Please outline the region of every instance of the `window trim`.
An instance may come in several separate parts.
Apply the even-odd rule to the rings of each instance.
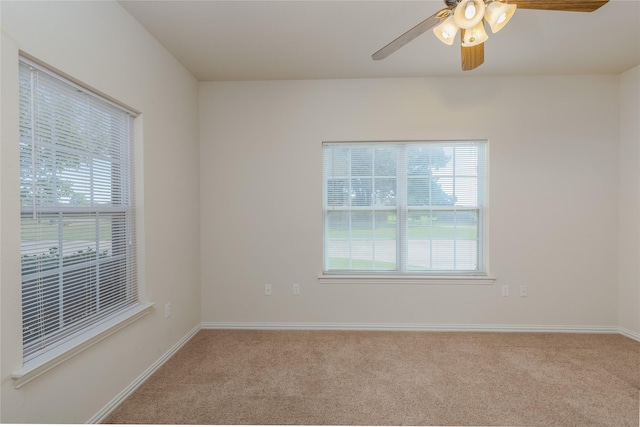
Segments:
[[[322,268],[318,278],[319,284],[368,284],[373,283],[387,285],[391,284],[470,285],[491,285],[497,279],[489,274],[489,244],[488,240],[489,230],[488,206],[489,194],[488,190],[489,178],[489,141],[485,139],[461,139],[459,140],[382,140],[360,141],[323,141],[322,181],[322,207],[323,211],[322,244]],[[457,144],[474,143],[482,146],[482,160],[479,164],[479,176],[483,176],[484,180],[478,180],[478,194],[482,196],[483,203],[479,203],[476,208],[464,207],[460,210],[477,210],[481,225],[478,229],[478,259],[480,263],[477,271],[473,270],[435,270],[431,273],[427,271],[403,271],[399,269],[391,271],[361,270],[325,270],[327,251],[326,241],[327,237],[326,229],[327,207],[326,200],[327,194],[327,177],[325,176],[324,151],[325,146],[360,144],[364,146],[391,146],[417,144],[445,144],[449,143],[453,146]],[[400,227],[397,238],[398,256],[398,262],[402,264],[406,253],[402,253],[401,247],[406,241],[406,230]],[[413,208],[405,206],[396,205],[395,209],[387,209],[383,208],[378,210],[395,210],[400,215],[406,215]],[[396,179],[406,179],[404,168],[396,174]],[[373,208],[367,210],[378,211]],[[399,197],[402,191],[398,191]]]
[[[320,284],[352,285],[365,284],[390,285],[492,285],[497,280],[495,277],[486,275],[458,275],[436,276],[413,275],[407,274],[403,275],[393,274],[385,274],[381,273],[376,275],[344,274],[323,274],[318,276],[318,280]]]
[[[16,371],[11,374],[14,384],[14,388],[18,389],[33,380],[78,354],[105,339],[111,335],[150,313],[156,303],[141,303],[124,311],[119,312],[97,324],[85,332],[53,348],[42,354],[35,357],[24,363],[22,368]]]
[[[117,108],[124,110],[134,119],[141,115],[141,112],[119,101],[99,90],[87,84],[35,57],[21,50],[19,52],[19,61],[34,67],[45,73],[56,78],[61,78],[67,81],[67,83],[73,86],[80,91],[90,93],[101,98],[106,102],[111,104]]]

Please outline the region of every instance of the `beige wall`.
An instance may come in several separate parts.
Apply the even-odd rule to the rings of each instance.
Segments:
[[[82,423],[89,420],[199,323],[199,240],[198,229],[199,207],[197,81],[116,2],[2,2],[1,77],[0,214],[1,286],[1,421],[7,423]],[[152,313],[16,390],[10,375],[21,366],[19,231],[17,80],[18,48],[143,113],[136,123],[138,134],[138,171],[141,177],[140,214],[145,233],[142,245],[142,268],[146,300],[156,302],[156,308]],[[172,317],[164,319],[165,303],[172,303]]]
[[[620,75],[620,151],[619,155],[620,167],[619,247],[619,279],[620,285],[619,302],[620,306],[619,317],[620,326],[640,336],[640,65]]]
[[[209,82],[200,84],[202,322],[269,323],[273,322],[328,323],[346,324],[616,326],[618,317],[618,149],[619,121],[618,76],[566,76],[558,77],[443,78],[249,82]],[[490,273],[498,279],[494,286],[390,285],[320,285],[317,280],[322,268],[321,141],[362,140],[460,139],[485,138],[490,141],[489,221],[490,225]],[[511,297],[500,297],[501,285],[511,286]],[[517,297],[520,285],[528,285],[529,297]],[[301,296],[292,296],[292,283],[301,283]],[[264,296],[263,284],[273,284],[273,296]]]

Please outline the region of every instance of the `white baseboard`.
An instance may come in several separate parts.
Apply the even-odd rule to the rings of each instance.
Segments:
[[[243,329],[266,330],[348,330],[371,331],[411,331],[472,332],[543,332],[566,333],[621,333],[627,336],[631,336],[622,332],[617,326],[567,326],[545,325],[513,325],[491,324],[484,325],[470,324],[402,324],[356,323],[328,323],[260,322],[256,323],[248,322],[202,322],[202,329]]]
[[[640,342],[640,333],[635,332],[621,327],[619,328],[618,329],[620,334],[637,341]]]
[[[181,348],[201,329],[201,325],[197,325],[190,331],[139,376],[129,385],[88,421],[87,424],[99,424],[121,403],[130,395],[159,368]]]

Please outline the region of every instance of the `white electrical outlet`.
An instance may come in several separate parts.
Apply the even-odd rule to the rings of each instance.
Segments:
[[[267,296],[271,296],[272,294],[272,285],[270,284],[265,284],[264,290],[264,294]]]
[[[292,288],[293,290],[293,295],[297,296],[300,295],[300,285],[298,284],[293,284]]]
[[[165,306],[165,318],[167,318],[171,317],[171,304],[169,303],[168,302]]]
[[[520,297],[527,297],[528,295],[528,290],[527,286],[520,286]]]
[[[502,288],[502,297],[508,297],[509,295],[509,286],[507,285],[503,285]]]

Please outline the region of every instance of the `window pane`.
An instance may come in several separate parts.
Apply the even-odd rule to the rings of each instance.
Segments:
[[[456,176],[477,176],[478,172],[479,159],[478,154],[478,147],[474,145],[475,146],[464,146],[455,148],[455,172]]]
[[[383,211],[381,212],[376,212],[374,216],[375,220],[374,245],[374,270],[395,270],[397,265],[397,217],[395,211]]]
[[[60,308],[60,297],[59,274],[51,274],[24,281],[22,287],[22,297],[23,341],[24,346],[28,347],[32,344],[37,343],[40,338],[56,331],[61,327]]]
[[[92,204],[97,205],[112,206],[117,205],[120,198],[119,189],[121,188],[113,183],[117,182],[119,177],[112,173],[116,170],[111,163],[107,161],[99,159],[92,159],[91,171],[93,182],[93,199]]]
[[[455,266],[454,257],[455,241],[447,239],[445,240],[433,240],[430,242],[431,246],[431,270],[441,271],[444,270],[454,270]]]
[[[349,175],[350,165],[350,156],[349,158],[350,149],[336,146],[324,147],[324,168],[328,177],[346,177]]]
[[[455,267],[456,270],[474,270],[478,268],[477,240],[472,240],[458,239],[456,242]]]
[[[397,191],[396,186],[396,178],[375,178],[374,182],[375,190],[375,198],[374,202],[376,206],[395,206],[396,204]]]
[[[351,206],[372,206],[373,199],[372,178],[357,178],[351,180]]]
[[[326,215],[326,226],[325,228],[327,237],[330,239],[348,239],[350,236],[350,227],[349,212],[345,211],[329,211]]]
[[[351,198],[351,194],[349,186],[349,179],[336,179],[334,178],[327,181],[327,202],[328,206],[349,206]]]
[[[43,272],[58,268],[60,261],[60,243],[59,234],[61,217],[57,214],[42,215],[35,220],[32,215],[26,214],[21,214],[21,234],[22,274],[23,276],[39,272]]]
[[[56,168],[52,172],[55,176],[57,197],[52,204],[67,204],[75,206],[89,205],[91,202],[91,196],[92,175],[89,167],[90,161],[89,157],[66,153],[61,151],[55,151],[55,160]]]
[[[478,187],[477,178],[473,177],[457,177],[455,181],[455,202],[456,206],[460,206],[471,207],[478,206]]]
[[[373,269],[374,263],[374,246],[372,240],[356,240],[352,241],[351,256],[351,265],[350,269],[355,270],[369,270]]]
[[[373,213],[369,211],[369,212],[356,211],[350,213],[351,229],[351,238],[356,239],[369,238],[373,238]]]
[[[392,177],[396,176],[397,150],[393,147],[384,147],[382,148],[375,148],[374,152],[375,166],[375,176],[383,176]]]
[[[412,145],[407,148],[407,174],[410,176],[419,176],[417,175],[427,176],[431,174],[430,155],[429,148],[416,145]]]
[[[383,270],[396,269],[396,244],[397,226],[395,212],[327,212],[327,226],[326,247],[328,259],[328,268],[333,269],[356,270],[370,269]]]
[[[120,307],[126,305],[130,298],[130,290],[120,285],[123,281],[127,280],[127,274],[131,274],[128,268],[125,258],[119,258],[115,257],[109,258],[102,258],[101,254],[101,261],[99,265],[100,280],[98,290],[98,307],[103,310],[115,307]]]
[[[422,145],[410,145],[407,149],[407,174],[410,176],[422,175],[427,176],[434,174],[441,174],[452,175],[452,149],[449,147],[446,148],[438,144]]]
[[[456,204],[456,198],[454,195],[454,180],[450,177],[436,177],[431,180],[430,185],[431,196],[430,203],[431,206],[450,206]]]
[[[58,188],[58,179],[56,176],[57,168],[55,160],[55,151],[46,147],[35,146],[32,150],[33,155],[38,161],[33,170],[32,168],[32,175],[28,176],[26,170],[20,175],[24,178],[29,180],[33,183],[31,203],[36,203],[41,206],[47,206],[54,205],[60,196]]]
[[[379,211],[375,213],[375,239],[391,239],[395,241],[397,234],[397,216],[395,211]]]
[[[410,211],[408,215],[408,219],[407,223],[408,227],[408,239],[427,239],[432,237],[432,230],[434,219],[438,220],[432,216],[436,213],[429,211]]]
[[[63,218],[62,242],[63,266],[67,266],[75,264],[96,261],[97,239],[97,219],[96,215],[77,214],[66,214]]]
[[[407,270],[413,272],[430,270],[432,265],[431,252],[431,245],[432,241],[423,239],[419,240],[411,239],[408,242]]]
[[[476,270],[478,266],[478,217],[476,211],[454,211],[426,210],[424,211],[411,211],[408,216],[408,270],[416,271],[421,270],[451,270],[455,271]]]
[[[112,256],[126,256],[128,243],[128,221],[126,213],[112,213],[108,214],[101,214],[99,218],[99,237],[100,251]]]
[[[407,183],[407,202],[409,206],[430,206],[430,188],[431,178],[408,178]]]
[[[21,206],[32,206],[34,201],[34,189],[35,180],[32,162],[33,148],[31,144],[31,141],[21,137],[20,146],[20,196]]]
[[[81,320],[97,311],[97,273],[95,264],[83,267],[78,269],[67,271],[63,274],[63,320],[65,325],[69,326]]]
[[[442,176],[450,176],[454,174],[454,170],[453,166],[455,161],[454,157],[455,149],[450,146],[442,146],[437,145],[430,149],[430,156],[431,170],[433,175]]]
[[[407,200],[408,206],[449,206],[454,205],[456,200],[453,194],[453,178],[434,177],[416,178],[412,177],[407,179]]]
[[[326,215],[326,236],[325,241],[326,261],[328,269],[345,270],[350,269],[351,263],[351,220],[349,211],[329,211]]]
[[[372,176],[373,172],[373,149],[370,147],[355,147],[351,149],[351,176]]]
[[[478,239],[478,229],[479,225],[478,216],[478,211],[457,211],[455,216],[456,232],[456,237],[460,239]]]
[[[350,242],[347,240],[329,240],[326,242],[327,264],[326,268],[329,270],[347,270],[351,269],[351,257]]]

